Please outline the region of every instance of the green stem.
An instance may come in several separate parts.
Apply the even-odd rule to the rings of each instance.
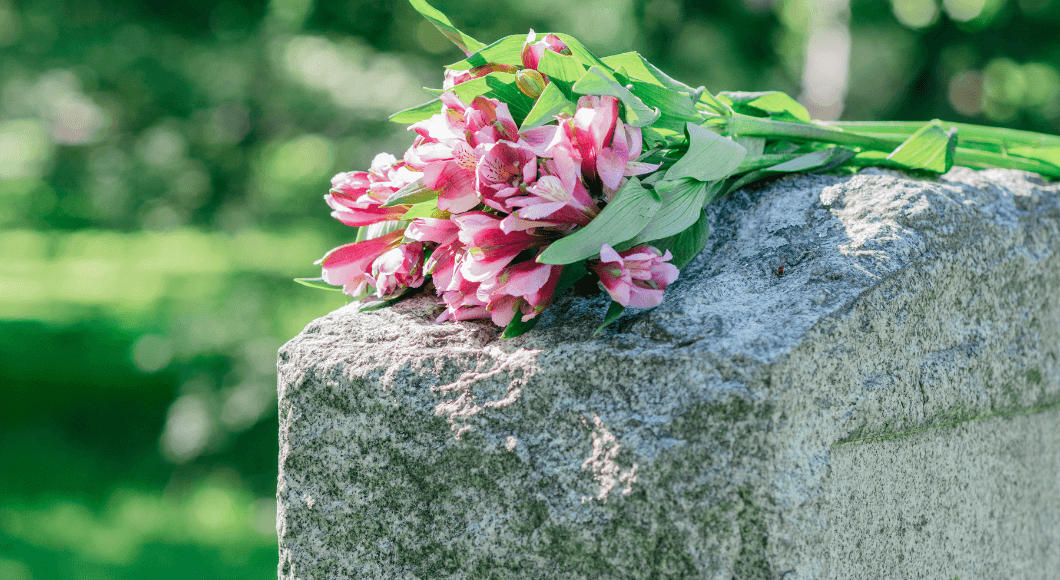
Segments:
[[[959,142],[982,142],[1002,144],[1008,146],[1018,145],[1023,146],[1040,146],[1055,147],[1060,146],[1060,136],[1050,135],[1018,130],[959,123],[952,123],[943,121],[942,125],[947,130],[952,127],[957,129]],[[925,122],[910,121],[868,122],[832,121],[821,124],[842,129],[848,129],[865,134],[884,135],[901,135],[907,137],[923,126]]]
[[[954,165],[978,168],[994,168],[1017,169],[1033,172],[1053,178],[1060,178],[1060,168],[1048,163],[1026,158],[1018,157],[978,150],[958,147],[954,160]]]
[[[906,137],[898,137],[862,134],[844,131],[841,129],[771,120],[767,118],[753,117],[736,113],[729,120],[724,130],[731,136],[758,136],[808,141],[815,141],[859,147],[866,149],[890,152],[903,143]]]

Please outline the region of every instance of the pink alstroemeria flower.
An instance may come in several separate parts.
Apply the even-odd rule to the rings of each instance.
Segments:
[[[560,39],[555,35],[550,33],[545,35],[540,41],[537,41],[537,34],[531,29],[525,42],[524,42],[521,55],[524,67],[536,70],[545,51],[548,50],[567,56],[572,54],[568,46]]]
[[[618,254],[611,246],[604,243],[600,252],[600,261],[590,266],[598,275],[605,290],[617,302],[623,306],[646,308],[657,306],[662,302],[665,288],[677,279],[679,271],[673,264],[667,262],[673,258],[668,250],[662,255],[656,248],[644,245],[635,247]]]
[[[357,300],[363,299],[373,293],[375,280],[372,276],[372,265],[375,260],[400,244],[405,230],[398,230],[379,237],[337,247],[327,253],[317,264],[322,266],[322,277],[326,283],[337,286],[342,286],[344,292]]]
[[[459,269],[460,275],[467,281],[478,283],[497,277],[501,270],[516,258],[520,252],[530,248],[544,246],[544,240],[526,231],[504,232],[501,227],[501,220],[485,212],[468,212],[450,217],[459,227],[459,240],[468,249]]]
[[[564,149],[556,149],[553,153],[553,158],[545,161],[544,169],[548,174],[540,176],[536,182],[526,186],[526,195],[510,198],[507,204],[512,208],[518,208],[504,220],[501,227],[507,231],[542,226],[549,226],[567,229],[575,225],[585,225],[600,212],[597,204],[593,201],[581,180],[577,164]]]
[[[424,265],[424,271],[431,275],[436,289],[439,294],[451,290],[460,290],[463,281],[457,274],[458,258],[464,254],[465,250],[458,238],[459,227],[449,219],[425,218],[416,218],[406,229],[405,236],[410,239],[425,242],[431,242],[438,244]]]
[[[624,177],[644,174],[658,169],[661,165],[636,162],[642,151],[642,135],[640,129],[626,125],[619,120],[619,101],[613,96],[582,96],[578,102],[578,107],[573,118],[561,121],[560,128],[549,148],[563,150],[579,161],[582,177],[594,193],[603,193],[608,200],[622,184]]]
[[[381,299],[390,299],[400,294],[409,288],[415,288],[421,286],[425,280],[424,269],[424,248],[422,243],[415,242],[401,244],[381,255],[372,263],[370,281],[375,288],[374,295]]]
[[[417,172],[409,170],[404,162],[400,162],[391,155],[383,153],[376,156],[369,172],[350,172],[338,174],[332,178],[332,191],[324,197],[329,206],[333,209],[332,216],[349,226],[364,226],[379,222],[399,219],[408,208],[399,206],[385,208],[380,206],[392,194],[419,177]]]
[[[514,318],[517,313],[521,313],[521,320],[525,322],[537,316],[551,301],[563,267],[538,263],[530,261],[505,268],[497,278],[481,283],[477,292],[478,299],[488,303],[487,309],[494,324],[505,328]]]
[[[500,142],[495,144],[482,146],[489,149],[479,160],[476,171],[476,187],[484,203],[500,211],[507,212],[512,211],[505,201],[510,197],[521,193],[521,186],[531,183],[537,178],[538,160],[533,152],[514,143]]]

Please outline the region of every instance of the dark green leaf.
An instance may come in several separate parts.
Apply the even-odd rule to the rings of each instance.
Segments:
[[[685,155],[666,172],[666,180],[673,181],[688,177],[701,181],[714,181],[727,178],[740,164],[746,155],[746,150],[738,144],[694,123],[686,123],[689,136],[689,148]]]
[[[662,201],[654,191],[644,188],[636,178],[630,178],[628,182],[617,192],[612,200],[589,224],[569,235],[554,242],[538,256],[537,262],[549,264],[570,264],[598,255],[603,244],[615,245],[632,238],[646,226],[662,205]]]
[[[308,287],[332,291],[337,291],[341,292],[344,288],[330,285],[324,282],[323,278],[295,278],[294,281],[300,284]]]
[[[518,302],[516,306],[517,309],[514,317],[504,330],[501,337],[505,339],[514,338],[524,334],[536,326],[540,318],[540,315],[523,322],[521,314],[518,309]]]
[[[417,204],[438,198],[438,192],[426,187],[421,178],[405,186],[390,196],[381,207],[392,207],[398,205]]]
[[[551,79],[564,81],[568,83],[576,83],[585,73],[586,69],[574,56],[565,56],[550,50],[546,50],[543,54],[539,62],[537,70]]]
[[[607,95],[616,97],[625,105],[626,122],[635,127],[641,127],[649,125],[659,116],[659,112],[646,106],[643,102],[623,86],[619,82],[611,72],[600,66],[592,66],[575,84],[572,89],[575,93],[587,95]]]
[[[655,241],[651,245],[663,251],[669,250],[673,256],[671,263],[681,270],[696,257],[705,248],[709,238],[709,227],[704,209],[699,211],[697,220],[689,227],[675,236]]]
[[[569,264],[564,266],[553,294],[557,296],[583,278],[589,273],[585,266],[585,261],[581,261]]]
[[[481,50],[487,46],[482,43],[458,30],[449,20],[444,14],[434,8],[424,0],[409,0],[414,9],[434,25],[452,42],[467,54],[471,54]]]
[[[526,39],[525,36],[512,35],[503,38],[476,52],[465,59],[447,66],[446,69],[461,71],[469,70],[475,67],[490,64],[503,64],[521,66],[522,62],[521,53],[523,44]]]
[[[720,182],[705,182],[688,179],[683,179],[676,182],[663,182],[657,185],[656,189],[663,201],[662,207],[655,215],[650,223],[634,239],[634,244],[640,244],[677,235],[691,226],[699,218],[700,213],[711,193],[720,187]]]
[[[945,130],[939,121],[935,120],[927,124],[912,135],[886,158],[891,162],[910,169],[931,171],[937,173],[945,173],[952,168],[956,151],[957,135],[956,129]]]
[[[628,52],[620,54],[606,57],[601,59],[605,64],[613,70],[624,68],[628,71],[629,76],[633,78],[659,86],[665,86],[660,80],[656,78],[648,68],[643,64],[646,62],[637,52]]]
[[[619,318],[626,308],[616,301],[612,300],[606,313],[603,324],[594,332],[594,336],[598,335],[610,324]]]
[[[575,105],[565,97],[560,89],[554,82],[546,86],[544,90],[538,98],[533,108],[522,123],[520,131],[524,131],[544,125],[554,120],[554,116],[563,112],[574,113]]]
[[[398,112],[390,116],[390,120],[396,123],[411,124],[428,118],[441,112],[442,106],[440,99],[435,99],[427,103]]]

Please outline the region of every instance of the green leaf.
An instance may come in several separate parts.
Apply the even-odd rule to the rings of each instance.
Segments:
[[[522,66],[521,50],[526,36],[512,35],[503,38],[476,52],[465,59],[447,66],[445,68],[458,71],[466,71],[478,66],[489,64],[501,64]]]
[[[600,66],[593,66],[579,79],[572,88],[575,93],[589,95],[607,95],[617,97],[625,105],[626,123],[636,127],[643,127],[651,124],[659,115],[659,111],[650,108],[623,86],[619,82],[611,72]]]
[[[444,94],[444,89],[436,89],[428,87],[423,87],[423,90],[430,94],[436,96],[440,96],[443,92]]]
[[[411,220],[417,218],[427,218],[431,217],[438,211],[437,204],[437,198],[413,205],[401,218],[403,220]]]
[[[501,72],[495,72],[482,77],[459,84],[452,89],[463,102],[470,104],[476,97],[481,96],[497,99],[508,105],[509,110],[518,125],[531,111],[535,101],[520,91],[515,83],[515,75]]]
[[[575,83],[585,74],[586,68],[580,63],[578,59],[572,56],[565,56],[550,50],[546,50],[543,54],[539,62],[537,70],[548,77],[553,80],[560,80],[569,83]]]
[[[482,50],[486,45],[458,30],[444,14],[434,8],[424,0],[409,0],[412,7],[440,30],[447,38],[468,55]]]
[[[520,131],[524,131],[544,125],[554,120],[555,115],[565,112],[574,113],[575,105],[564,96],[560,88],[553,82],[546,86],[520,127]]]
[[[617,192],[611,202],[587,225],[571,234],[552,243],[537,258],[537,262],[549,264],[569,264],[596,256],[604,243],[613,246],[630,239],[648,225],[655,214],[662,207],[662,201],[654,191],[644,188],[636,178],[630,178],[628,182]]]
[[[597,336],[610,324],[619,318],[626,308],[616,301],[612,300],[605,315],[603,324],[601,324],[594,333],[593,336]]]
[[[802,105],[785,93],[777,91],[769,91],[767,92],[723,92],[718,95],[719,100],[726,102],[738,112],[756,116],[766,115],[777,120],[802,123],[811,123],[810,115]]]
[[[655,241],[651,245],[663,251],[669,250],[673,256],[671,263],[681,270],[696,257],[705,248],[709,238],[709,226],[706,215],[705,210],[699,210],[698,217],[692,225],[676,235],[671,237]]]
[[[571,51],[572,55],[576,58],[586,67],[598,66],[605,67],[608,66],[588,49],[577,39],[567,34],[561,33],[552,33],[557,37],[564,42]]]
[[[417,204],[438,198],[438,192],[425,186],[421,178],[405,186],[391,195],[381,207],[392,207],[398,205]]]
[[[691,98],[686,94],[653,84],[632,79],[633,92],[646,106],[658,108],[662,114],[686,121],[696,121],[700,119],[700,114],[695,107]]]
[[[1059,167],[1060,167],[1060,146],[1053,146],[1051,147],[1014,147],[1007,150],[1010,155],[1026,158],[1033,159]]]
[[[613,70],[624,68],[628,71],[630,77],[662,87],[666,86],[660,80],[656,78],[645,64],[647,62],[638,52],[628,52],[601,58],[602,62]]]
[[[728,185],[721,193],[726,193],[764,179],[785,173],[803,172],[811,170],[825,170],[836,166],[852,158],[855,154],[852,150],[839,147],[830,147],[824,149],[805,154],[772,166],[745,174]],[[879,152],[867,152],[874,154]]]
[[[782,92],[776,91],[769,92],[747,103],[748,105],[768,114],[772,117],[789,116],[793,118],[807,123],[811,121],[810,115],[803,105],[799,103],[788,95]]]
[[[945,173],[952,168],[956,151],[957,137],[956,129],[945,130],[938,120],[934,120],[917,131],[886,157],[889,161],[910,169],[931,171],[937,173]]]
[[[677,235],[693,225],[700,216],[700,212],[713,192],[720,187],[721,182],[703,182],[685,178],[676,182],[662,182],[655,187],[663,201],[662,208],[657,212],[650,223],[634,238],[634,244],[640,244]]]
[[[390,116],[390,120],[395,123],[410,124],[426,119],[441,112],[443,106],[440,99],[435,99],[429,102],[395,113]]]
[[[512,320],[503,331],[501,338],[507,339],[517,337],[527,332],[536,326],[540,318],[540,315],[523,322],[521,314],[518,309],[521,302],[520,300],[516,305],[517,310]]]
[[[585,266],[585,260],[565,265],[561,273],[555,290],[553,295],[557,296],[570,287],[589,274]]]
[[[701,181],[714,181],[727,178],[737,169],[747,153],[744,147],[701,126],[687,122],[687,129],[689,136],[689,150],[666,172],[666,180],[673,181],[688,177]]]
[[[295,278],[294,281],[308,287],[331,291],[337,291],[341,292],[344,288],[330,285],[325,282],[321,276],[317,278]]]

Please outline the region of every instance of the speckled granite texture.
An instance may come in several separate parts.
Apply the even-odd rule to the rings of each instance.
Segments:
[[[686,269],[658,309],[628,312],[602,335],[591,338],[607,304],[600,293],[569,293],[559,299],[538,328],[522,338],[503,342],[487,323],[431,324],[431,299],[412,300],[387,310],[359,314],[346,307],[314,322],[280,350],[279,577],[283,579],[561,579],[1060,578],[1060,186],[1019,171],[957,169],[936,180],[921,180],[877,169],[850,176],[797,176],[738,193],[710,209],[712,244]]]

